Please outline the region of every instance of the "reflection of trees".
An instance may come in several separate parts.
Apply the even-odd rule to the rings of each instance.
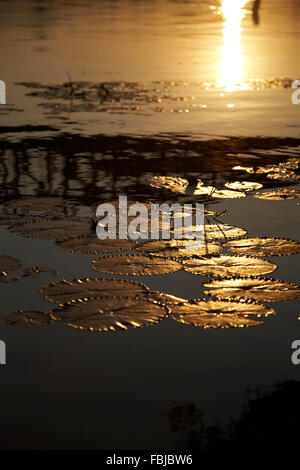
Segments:
[[[206,425],[203,413],[197,409],[194,403],[170,409],[168,413],[168,420],[172,430],[178,436],[177,447],[184,449],[203,450],[242,449],[294,449],[298,448],[300,437],[300,405],[299,401],[300,381],[290,381],[280,382],[265,391],[257,390],[251,394],[238,419],[227,425],[216,423],[212,425]]]
[[[92,200],[117,198],[121,194],[133,195],[137,198],[150,196],[154,199],[165,195],[165,191],[154,191],[148,184],[149,177],[157,175],[179,175],[189,181],[198,177],[207,184],[218,188],[223,186],[225,181],[234,181],[238,173],[231,170],[234,165],[253,165],[253,155],[257,165],[276,163],[283,159],[280,155],[270,152],[255,155],[251,148],[270,150],[283,146],[299,146],[300,139],[250,138],[229,138],[225,140],[191,141],[180,137],[158,138],[119,136],[102,136],[87,137],[76,135],[57,135],[53,137],[41,138],[28,138],[15,142],[0,141],[0,173],[1,189],[0,196],[5,199],[24,195],[59,196],[66,198],[84,198],[86,205]],[[268,182],[268,186],[279,186],[278,182]],[[255,179],[267,180],[263,174]],[[248,176],[253,181],[253,175]]]

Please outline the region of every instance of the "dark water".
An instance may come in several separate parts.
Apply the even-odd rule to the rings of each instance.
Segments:
[[[299,168],[300,156],[299,107],[291,103],[291,82],[300,75],[297,47],[299,36],[299,1],[262,0],[258,18],[252,16],[252,2],[242,2],[192,1],[125,1],[51,2],[47,1],[1,2],[1,77],[7,84],[7,105],[0,105],[0,190],[1,256],[11,256],[21,263],[13,267],[0,257],[2,311],[0,333],[7,346],[7,364],[1,367],[1,404],[0,448],[43,449],[148,449],[198,445],[186,439],[190,429],[197,429],[196,410],[202,410],[207,424],[238,419],[249,389],[270,386],[277,381],[298,380],[300,368],[291,363],[291,344],[299,335],[299,244]],[[81,330],[72,316],[73,328],[47,314],[70,299],[50,303],[39,290],[53,282],[99,277],[130,280],[146,285],[151,291],[140,295],[131,314],[136,315],[142,301],[154,308],[148,297],[156,290],[187,300],[208,298],[206,283],[222,281],[224,258],[217,258],[215,273],[207,272],[211,257],[204,257],[204,269],[197,275],[183,269],[163,274],[161,265],[171,266],[172,256],[165,257],[155,275],[112,275],[113,268],[101,257],[104,268],[95,272],[92,261],[108,253],[83,254],[86,243],[68,253],[61,244],[65,238],[81,237],[91,230],[98,203],[115,201],[122,194],[130,200],[144,202],[205,202],[207,231],[214,224],[218,233],[210,241],[220,246],[219,256],[244,255],[277,265],[263,273],[241,262],[236,275],[244,278],[255,274],[254,285],[264,282],[252,295],[246,287],[239,296],[256,300],[264,309],[277,312],[265,318],[254,316],[260,325],[241,328],[202,328],[215,325],[211,317],[199,326],[191,326],[200,319],[178,316],[175,305],[161,306],[164,318],[152,326],[134,328],[125,320],[126,331],[100,331]],[[103,308],[104,299],[86,290],[81,317],[90,309],[92,295],[98,298],[97,310]],[[243,229],[241,236],[224,234],[219,227],[225,224]],[[145,321],[137,315],[138,326],[147,326],[155,315],[151,310]],[[248,326],[250,318],[241,316],[239,303],[232,324],[239,318]],[[230,250],[231,240],[242,242],[240,252]],[[109,295],[117,296],[123,306],[119,284]],[[228,302],[229,294],[224,287],[219,298]],[[283,401],[294,395],[288,386]],[[250,246],[245,245],[244,238],[254,238]],[[173,256],[183,262],[178,252]],[[196,191],[188,191],[196,183]]]

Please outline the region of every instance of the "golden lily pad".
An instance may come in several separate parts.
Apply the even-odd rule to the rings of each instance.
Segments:
[[[7,202],[5,205],[6,208],[15,209],[26,209],[30,211],[48,211],[59,208],[63,207],[65,203],[64,199],[60,197],[21,197],[21,198]]]
[[[286,189],[281,189],[277,191],[266,191],[259,193],[255,194],[254,197],[258,199],[271,200],[279,200],[294,199],[298,197],[300,197],[300,191],[284,188]]]
[[[189,226],[184,228],[174,229],[172,233],[177,235],[181,234],[183,239],[188,239],[185,235],[185,231],[189,232],[187,233],[199,234],[199,235],[203,233],[204,238],[206,241],[211,240],[215,240],[225,238],[223,239],[230,238],[235,238],[243,236],[247,233],[245,229],[225,224],[220,223],[216,224],[211,224],[197,225]]]
[[[237,165],[232,168],[232,170],[241,171],[248,172],[246,173],[253,174],[254,172],[254,168],[252,167],[241,166]]]
[[[114,297],[118,299],[121,297],[124,298],[144,298],[149,294],[149,289],[144,285],[131,281],[100,278],[86,278],[84,279],[75,279],[72,281],[62,280],[64,281],[54,282],[41,288],[40,292],[48,301],[61,304],[77,299],[82,299],[88,297]]]
[[[4,274],[8,272],[14,271],[20,268],[21,264],[21,263],[19,260],[9,256],[4,255],[0,255],[0,272],[4,273]]]
[[[266,237],[267,238],[246,238],[238,240],[233,240],[223,243],[223,247],[224,247],[237,254],[251,255],[258,256],[276,256],[297,254],[300,253],[300,244],[296,241],[285,239]]]
[[[158,241],[147,242],[140,245],[137,248],[138,251],[142,251],[148,253],[153,256],[158,257],[163,257],[167,258],[171,257],[178,258],[184,258],[192,256],[202,256],[214,254],[219,253],[223,249],[219,245],[211,243],[207,243],[203,242],[203,246],[199,247],[198,249],[191,246],[197,243],[197,241],[187,240],[156,240]]]
[[[298,182],[300,179],[300,175],[296,175],[293,171],[290,171],[286,170],[288,171],[284,171],[273,173],[267,174],[267,178],[269,179],[281,181],[294,182]]]
[[[242,299],[249,300],[253,299],[257,301],[274,302],[288,300],[300,297],[300,286],[287,282],[274,279],[255,277],[243,277],[239,278],[230,278],[211,281],[203,285],[211,290],[204,290],[205,295],[211,295],[220,299],[235,299],[240,300]]]
[[[187,302],[188,300],[186,299],[177,297],[170,294],[168,294],[160,292],[156,292],[150,291],[148,296],[148,300],[152,301],[165,306],[167,307],[171,307],[179,304],[180,303]]]
[[[132,240],[118,239],[109,239],[101,240],[96,236],[92,236],[88,237],[82,236],[84,237],[79,237],[70,239],[57,243],[58,248],[70,253],[95,254],[117,252],[134,248],[135,244]]]
[[[48,274],[52,276],[57,276],[58,274],[58,272],[51,268],[45,267],[34,266],[34,267],[27,268],[23,271],[22,276],[25,277],[30,277],[35,278],[39,276],[39,275],[43,273]]]
[[[220,190],[212,186],[204,186],[202,182],[196,178],[191,183],[186,179],[181,178],[177,177],[172,177],[158,176],[149,178],[150,186],[154,187],[158,189],[164,189],[168,190],[177,194],[181,194],[197,196],[204,195],[208,197],[217,198],[238,198],[246,196],[243,192],[238,191],[224,190]]]
[[[263,185],[261,183],[244,181],[240,182],[238,181],[234,181],[236,182],[229,182],[224,185],[227,187],[227,188],[235,190],[250,191],[261,189]]]
[[[264,275],[273,272],[277,268],[276,264],[258,258],[238,256],[219,256],[217,257],[213,257],[201,259],[192,259],[184,261],[183,260],[184,270],[193,274],[199,274],[205,276],[216,276],[221,277],[245,275]]]
[[[218,239],[227,238],[233,238],[240,237],[246,234],[247,233],[244,229],[237,227],[224,224],[206,224],[204,227],[206,240]]]
[[[3,272],[0,272],[0,282],[7,283],[16,282],[20,280],[21,280],[21,276],[10,277],[7,273]]]
[[[166,189],[172,192],[179,194],[185,194],[188,186],[188,181],[185,179],[177,177],[154,176],[149,178],[149,182],[150,186],[159,189]]]
[[[274,313],[274,310],[253,302],[249,303],[212,300],[194,300],[184,304],[178,305],[171,309],[172,316],[175,320],[185,324],[207,328],[218,328],[239,327],[256,326],[262,324],[262,322],[248,317],[251,316],[257,317],[266,316]]]
[[[149,256],[137,255],[118,255],[116,256],[110,256],[93,260],[92,264],[92,268],[97,271],[111,274],[128,275],[135,276],[139,275],[143,276],[147,275],[164,274],[174,272],[182,269],[182,265],[177,261],[170,259],[166,260],[158,257],[153,258]]]
[[[24,221],[24,218],[20,216],[15,214],[1,213],[0,214],[0,225],[9,225],[19,223]]]
[[[21,310],[9,313],[5,315],[4,319],[6,323],[12,326],[19,327],[25,327],[42,326],[49,325],[52,320],[49,314],[38,311],[28,311]]]
[[[196,189],[194,194],[197,195],[206,195],[210,198],[230,199],[235,198],[240,198],[245,197],[245,193],[241,191],[236,191],[225,189],[218,189],[212,186],[201,186]]]
[[[42,220],[34,222],[28,222],[21,224],[10,226],[9,229],[13,233],[29,238],[58,241],[68,238],[81,236],[90,232],[90,226],[86,223],[61,219],[54,219],[50,220]]]
[[[126,330],[130,327],[139,328],[137,327],[151,326],[159,322],[166,316],[167,312],[163,306],[144,300],[124,299],[114,299],[110,298],[107,302],[102,298],[90,298],[67,303],[61,308],[57,308],[51,311],[50,314],[53,320],[65,322],[69,326],[83,330],[98,331],[107,331]]]

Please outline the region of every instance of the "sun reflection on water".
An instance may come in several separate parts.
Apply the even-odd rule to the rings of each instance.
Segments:
[[[223,29],[222,28],[223,39],[222,54],[220,66],[220,77],[219,86],[227,91],[232,92],[242,88],[241,84],[243,73],[243,62],[242,39],[242,34],[243,30],[242,25],[242,20],[245,16],[245,12],[244,8],[248,0],[222,0],[222,2],[219,13],[223,16],[224,20]]]

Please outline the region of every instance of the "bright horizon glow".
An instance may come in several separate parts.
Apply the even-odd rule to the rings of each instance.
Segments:
[[[222,56],[220,66],[220,77],[219,86],[230,92],[233,92],[240,88],[243,74],[243,67],[242,38],[242,33],[243,29],[241,24],[245,14],[245,10],[243,8],[249,0],[223,0],[220,9],[220,14],[224,17],[224,22],[222,31],[223,37]]]

